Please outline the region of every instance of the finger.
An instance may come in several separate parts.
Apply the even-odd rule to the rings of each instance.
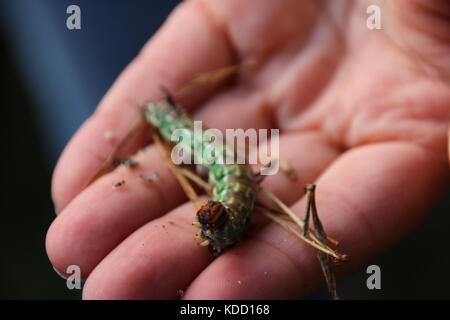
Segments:
[[[155,147],[151,145],[133,158],[139,165],[134,169],[128,169],[123,166],[103,177],[84,191],[58,216],[49,229],[46,241],[48,255],[54,267],[63,274],[69,265],[76,264],[81,268],[84,279],[105,256],[134,231],[146,223],[161,216],[186,200],[185,195]],[[306,134],[282,135],[280,141],[280,151],[299,173],[299,180],[294,182],[290,180],[281,173],[267,178],[264,184],[268,189],[278,193],[290,204],[302,195],[303,185],[307,182],[313,181],[326,166],[335,159],[339,152],[328,145],[325,139],[318,133],[304,133]],[[140,172],[149,175],[157,173],[158,181],[150,182],[143,180],[139,177]],[[307,160],[298,161],[298,149],[309,150]],[[124,186],[112,190],[113,183],[125,181]],[[255,226],[267,221],[256,216],[254,222]]]
[[[445,163],[430,152],[415,145],[398,142],[394,142],[357,148],[343,155],[317,180],[317,207],[327,233],[340,241],[340,250],[350,255],[350,262],[339,268],[340,274],[356,268],[409,231],[415,226],[436,197],[446,178]],[[314,250],[272,223],[253,238],[218,258],[192,282],[185,295],[185,299],[266,299],[299,298],[316,290],[323,285],[323,277],[316,259]],[[292,208],[297,212],[303,212],[305,204],[304,199]]]
[[[84,191],[66,207],[60,215],[54,220],[47,233],[46,242],[47,254],[54,267],[63,274],[69,265],[76,264],[81,268],[84,279],[91,271],[110,251],[130,234],[149,221],[162,215],[187,200],[185,196],[161,155],[155,146],[150,146],[132,158],[139,164],[133,169],[121,166],[114,171],[102,177]],[[122,181],[122,186],[113,187]]]
[[[161,97],[160,88],[161,83],[173,91],[198,73],[212,70],[219,67],[232,64],[232,57],[225,37],[220,29],[216,28],[204,13],[198,1],[187,1],[179,5],[162,28],[120,76],[100,104],[94,115],[86,122],[69,143],[62,155],[54,173],[52,188],[53,199],[56,207],[56,211],[60,212],[81,190],[98,169],[117,144],[120,139],[140,115],[137,109],[130,106],[130,100],[140,102],[146,100]],[[104,132],[112,131],[116,138],[113,142],[104,140]]]
[[[200,247],[194,236],[196,229],[191,223],[195,216],[195,207],[190,203],[186,203],[168,214],[145,225],[135,232],[110,253],[93,271],[84,285],[83,294],[83,299],[172,299],[177,298],[177,290],[185,288],[189,283],[194,275],[198,274],[212,259],[206,247]]]

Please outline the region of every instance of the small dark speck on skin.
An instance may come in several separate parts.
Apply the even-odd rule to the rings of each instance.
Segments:
[[[180,289],[178,289],[177,292],[177,296],[182,297],[184,296],[184,290]]]
[[[174,225],[176,224],[172,221],[169,221],[169,224]]]
[[[166,226],[164,225],[162,225],[162,228],[166,228]]]
[[[114,183],[113,182],[112,188],[115,189],[124,185],[125,184],[125,180],[121,180],[121,181]]]

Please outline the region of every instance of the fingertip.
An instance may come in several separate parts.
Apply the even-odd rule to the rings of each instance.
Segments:
[[[305,259],[314,258],[311,252],[302,256],[294,263],[280,248],[254,238],[244,243],[239,244],[219,257],[192,282],[187,289],[183,298],[187,300],[218,299],[291,299],[301,297],[308,289],[305,277],[312,277],[311,270],[306,269]]]

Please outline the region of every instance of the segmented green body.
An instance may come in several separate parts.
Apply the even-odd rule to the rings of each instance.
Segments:
[[[177,143],[187,152],[202,166],[208,169],[209,181],[213,188],[212,193],[213,201],[222,204],[225,209],[225,217],[220,217],[220,223],[201,226],[201,237],[209,241],[209,247],[212,254],[217,255],[225,248],[231,246],[241,238],[251,219],[259,187],[251,168],[245,164],[225,164],[218,161],[206,161],[204,152],[200,152],[196,150],[208,150],[209,142],[201,135],[194,135],[194,121],[169,100],[147,103],[145,111],[146,119],[159,130],[160,134],[164,140],[171,142],[172,134],[178,129],[183,129],[192,139],[183,139]],[[234,152],[225,144],[223,148],[225,155],[230,155]]]

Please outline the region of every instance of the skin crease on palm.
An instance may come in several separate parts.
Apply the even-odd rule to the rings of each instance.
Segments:
[[[368,30],[366,9],[372,2],[356,1],[191,0],[183,2],[116,81],[94,114],[75,135],[64,151],[54,172],[52,195],[58,215],[48,231],[46,245],[51,264],[62,273],[72,264],[80,266],[85,282],[83,297],[87,299],[177,299],[177,289],[184,289],[184,299],[289,299],[305,297],[325,284],[313,250],[278,226],[256,215],[255,225],[244,240],[215,259],[194,240],[195,227],[191,226],[195,212],[154,145],[145,146],[143,134],[133,143],[142,149],[134,157],[141,172],[159,173],[158,183],[144,183],[133,171],[122,166],[100,178],[87,188],[82,189],[118,143],[104,140],[104,131],[111,130],[121,138],[140,114],[129,102],[161,98],[160,83],[175,91],[199,73],[237,63],[258,62],[258,69],[247,71],[229,86],[201,89],[183,104],[195,118],[214,128],[281,128],[280,156],[291,164],[299,174],[299,181],[291,182],[282,173],[265,179],[263,186],[277,194],[301,216],[304,210],[303,185],[316,182],[319,215],[329,235],[340,241],[339,249],[349,255],[349,262],[336,268],[338,277],[364,266],[369,260],[412,230],[431,207],[448,181],[447,136],[450,113],[449,2],[419,0],[381,1],[382,30]],[[111,184],[121,180],[127,181],[123,187],[113,190]]]

